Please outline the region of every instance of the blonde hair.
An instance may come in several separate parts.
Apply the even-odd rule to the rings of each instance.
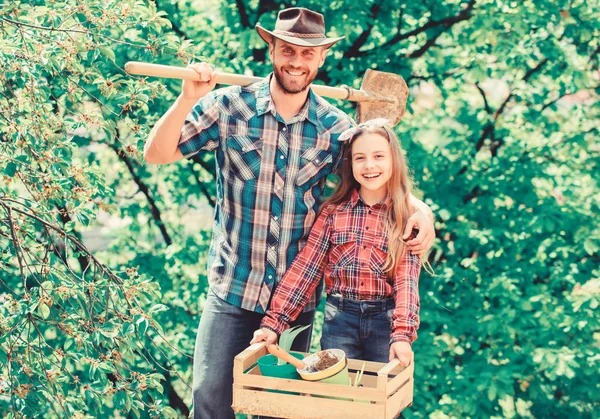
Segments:
[[[390,278],[394,275],[398,263],[405,250],[405,244],[402,238],[407,221],[411,214],[409,201],[412,188],[412,181],[409,175],[405,154],[401,147],[398,139],[392,128],[385,123],[371,123],[367,122],[351,129],[350,137],[344,146],[342,166],[339,173],[340,183],[332,196],[325,201],[323,207],[330,204],[339,204],[350,199],[353,191],[357,189],[360,185],[353,176],[351,160],[352,146],[356,139],[365,133],[377,134],[387,139],[391,150],[392,172],[387,184],[387,197],[391,203],[387,206],[384,221],[388,234],[388,256],[383,269],[388,272]]]

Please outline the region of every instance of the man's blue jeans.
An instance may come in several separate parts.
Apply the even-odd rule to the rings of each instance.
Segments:
[[[234,357],[248,347],[253,336],[253,332],[259,328],[263,315],[255,312],[248,311],[232,305],[219,298],[209,289],[199,325],[194,354],[193,387],[193,419],[234,419],[234,413],[231,407],[233,386],[233,365]],[[314,319],[314,311],[302,313],[292,326],[299,324],[311,326],[296,337],[292,349],[298,351],[308,351],[312,332],[312,324]]]
[[[325,307],[325,319],[322,332],[321,349],[342,349],[348,358],[387,363],[389,359],[389,352],[392,314],[395,307],[393,299],[361,301],[347,299],[328,294]]]

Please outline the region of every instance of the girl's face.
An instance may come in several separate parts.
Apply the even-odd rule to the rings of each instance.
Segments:
[[[387,192],[387,184],[392,174],[392,153],[388,140],[384,137],[375,133],[364,133],[353,142],[351,152],[352,170],[355,180],[361,185],[360,192],[362,199],[369,204],[372,205],[385,199]]]

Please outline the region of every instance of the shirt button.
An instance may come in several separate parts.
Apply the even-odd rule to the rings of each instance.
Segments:
[[[274,216],[273,218],[276,222],[278,220],[278,216]]]
[[[368,230],[370,228],[368,226],[364,229]]]
[[[282,131],[287,131],[287,129],[288,128],[284,127],[283,126]]]
[[[280,157],[280,159],[284,159],[285,158],[282,154]]]
[[[316,159],[315,162],[318,163],[319,163],[319,159]]]
[[[271,279],[273,278],[272,275],[269,275],[268,278]]]
[[[361,266],[363,266],[364,268],[365,264],[364,261],[363,263],[362,261]]]
[[[367,248],[366,244],[364,247],[363,245],[363,249],[366,249]]]
[[[361,286],[364,286],[364,282],[361,282]]]

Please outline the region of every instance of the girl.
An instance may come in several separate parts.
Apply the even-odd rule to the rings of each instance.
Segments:
[[[327,296],[321,343],[321,349],[338,348],[344,350],[347,357],[383,363],[398,357],[400,364],[407,366],[412,356],[411,343],[416,339],[419,317],[418,278],[421,266],[420,258],[405,249],[402,234],[409,216],[411,184],[403,151],[396,136],[385,120],[372,120],[351,129],[340,136],[340,141],[349,140],[344,152],[340,185],[334,195],[325,202],[308,238],[307,244],[295,259],[277,287],[265,316],[251,343],[262,341],[273,344],[277,338],[300,313],[319,283],[324,271]]]

